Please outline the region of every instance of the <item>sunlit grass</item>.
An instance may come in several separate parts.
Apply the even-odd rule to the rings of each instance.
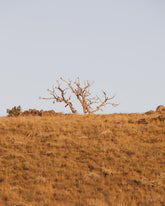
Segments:
[[[136,113],[128,114],[96,115],[84,115],[58,114],[53,117],[39,117],[35,116],[19,117],[4,117],[0,118],[0,205],[82,205],[96,206],[121,205],[164,205],[165,198],[165,121],[156,119],[161,115],[155,112],[150,114],[140,114]],[[145,121],[138,121],[145,118]]]

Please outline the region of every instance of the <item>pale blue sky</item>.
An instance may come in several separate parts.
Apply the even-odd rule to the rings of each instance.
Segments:
[[[78,77],[82,80],[95,80],[94,90],[98,92],[104,89],[110,94],[116,94],[116,102],[121,103],[117,108],[106,107],[103,113],[126,112],[143,112],[152,109],[161,104],[165,105],[165,7],[165,0],[159,0],[68,0],[30,0],[26,1],[18,0],[0,0],[0,109],[0,116],[6,115],[6,109],[20,104],[24,110],[31,108],[42,109],[54,109],[58,112],[65,112],[63,105],[55,105],[48,101],[40,100],[38,96],[47,96],[48,94],[46,90],[52,86],[60,76],[66,79],[74,79]]]

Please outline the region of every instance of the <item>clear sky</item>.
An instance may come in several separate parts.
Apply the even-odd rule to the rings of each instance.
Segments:
[[[103,113],[126,112],[144,112],[155,108],[159,105],[165,105],[165,0],[159,0],[67,0],[30,0],[26,1],[18,0],[0,0],[0,109],[0,116],[6,115],[6,109],[20,104],[24,110],[31,108],[42,109],[47,110],[54,109],[58,112],[65,112],[63,105],[55,105],[50,101],[39,100],[39,96],[48,96],[47,89],[51,87],[61,75],[65,79],[69,79],[73,80],[78,77],[82,80],[95,80],[94,89],[97,93],[103,89],[110,95],[116,94],[116,102],[121,103],[117,108],[106,107]]]

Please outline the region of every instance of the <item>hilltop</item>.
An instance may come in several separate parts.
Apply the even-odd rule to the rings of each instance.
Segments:
[[[0,205],[34,206],[62,206],[66,205],[85,206],[133,205],[165,205],[165,111],[163,106],[159,106],[156,111],[150,111],[142,114],[138,113],[101,115],[55,114],[51,116],[25,115],[21,115],[17,117],[0,117]]]

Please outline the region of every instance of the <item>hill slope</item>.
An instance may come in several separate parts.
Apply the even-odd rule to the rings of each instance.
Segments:
[[[96,206],[121,205],[165,205],[165,115],[157,112],[152,112],[144,114],[123,114],[101,115],[86,115],[58,114],[53,117],[35,117],[30,116],[10,117],[0,117],[0,205],[17,205],[21,206],[38,205],[51,206],[55,205]]]

